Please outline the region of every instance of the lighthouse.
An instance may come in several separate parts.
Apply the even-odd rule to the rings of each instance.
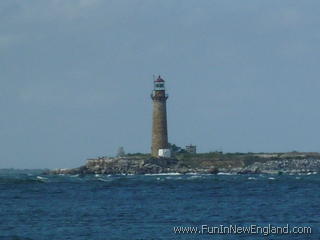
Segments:
[[[154,88],[151,95],[151,99],[153,100],[153,112],[152,135],[152,143],[151,150],[152,156],[157,157],[171,157],[171,153],[169,148],[168,139],[167,121],[166,104],[168,97],[165,90],[165,81],[159,76],[154,82]]]

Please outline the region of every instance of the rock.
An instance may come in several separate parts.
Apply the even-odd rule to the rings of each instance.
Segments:
[[[199,164],[199,165],[191,169],[184,161],[171,158],[157,158],[143,159],[135,157],[121,157],[119,158],[115,158],[93,159],[88,161],[85,165],[78,168],[70,169],[58,169],[44,172],[44,174],[79,174],[83,175],[88,174],[145,174],[168,173],[172,173],[174,172],[183,174],[190,173],[197,173],[216,174],[220,172],[244,174],[255,174],[264,173],[268,174],[287,173],[301,173],[320,172],[320,159],[315,159],[311,158],[305,159],[270,159],[267,161],[258,161],[249,163],[242,166],[233,167],[224,165],[224,167],[218,168],[213,161],[208,164],[204,165]]]
[[[211,167],[207,172],[207,173],[212,174],[218,174],[219,173],[219,169],[214,167]]]

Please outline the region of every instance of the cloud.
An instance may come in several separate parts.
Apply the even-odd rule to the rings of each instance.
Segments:
[[[267,7],[263,10],[258,18],[259,19],[260,27],[264,28],[261,30],[273,31],[277,31],[281,32],[286,30],[290,30],[295,31],[299,30],[307,24],[308,24],[313,15],[312,10],[305,6],[303,8],[299,8],[299,6],[283,5],[277,7],[265,6]]]
[[[70,1],[60,0],[56,0],[54,1],[53,1],[51,6],[54,15],[58,15],[64,17],[71,18],[69,19],[74,19],[78,17],[82,17],[86,15],[90,10],[96,10],[102,2],[101,0],[88,0]]]
[[[79,4],[79,7],[85,8],[89,7],[93,7],[98,6],[101,2],[101,0],[80,0],[78,4]],[[61,0],[59,0],[62,2],[65,2]]]
[[[4,35],[0,35],[0,49],[5,49],[13,45],[18,42],[21,36],[17,35],[9,34],[2,34]]]
[[[279,18],[279,22],[282,23],[283,26],[289,26],[287,27],[295,26],[301,22],[301,19],[302,15],[300,11],[298,9],[294,8],[288,8],[281,11]]]
[[[106,95],[105,91],[94,89],[80,89],[76,86],[73,88],[65,88],[65,86],[58,84],[50,84],[47,83],[43,84],[35,84],[23,87],[18,92],[18,97],[21,102],[28,105],[49,107],[68,108],[98,108],[102,106],[107,108],[107,105],[112,105],[115,100],[116,100],[116,96],[112,95]]]
[[[99,9],[100,5],[103,2],[100,0],[79,0],[75,1],[69,0],[61,0],[39,1],[35,0],[31,1],[24,1],[10,0],[2,3],[1,8],[6,9],[6,15],[10,16],[10,20],[17,21],[21,21],[21,20],[29,22],[42,20],[63,19],[74,19],[85,16],[91,11]]]

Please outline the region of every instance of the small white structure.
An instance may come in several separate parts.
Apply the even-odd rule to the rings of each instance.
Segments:
[[[168,158],[172,157],[171,156],[171,150],[169,149],[159,149],[158,154],[159,157]]]

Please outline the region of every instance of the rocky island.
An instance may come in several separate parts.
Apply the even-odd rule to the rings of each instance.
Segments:
[[[189,154],[178,154],[172,158],[156,158],[152,157],[148,154],[137,154],[127,155],[120,157],[102,157],[94,159],[88,159],[85,165],[77,168],[69,169],[57,169],[46,172],[48,174],[79,174],[83,175],[88,174],[147,174],[176,173],[185,174],[189,173],[216,174],[220,172],[226,173],[245,174],[265,173],[268,174],[280,174],[285,173],[289,174],[304,173],[315,173],[320,172],[320,153],[304,153],[300,152],[278,153],[233,153],[211,152],[213,153]]]
[[[77,168],[69,169],[59,169],[48,171],[45,174],[149,174],[172,173],[188,174],[186,173],[217,174],[220,172],[242,174],[262,173],[279,174],[286,173],[290,174],[301,173],[317,173],[320,169],[320,153],[308,152],[298,152],[296,151],[284,153],[225,153],[219,152],[201,153],[197,153],[195,145],[189,145],[184,149],[168,142],[167,114],[166,107],[168,96],[165,85],[165,80],[160,76],[154,80],[154,86],[151,95],[150,94],[153,103],[152,126],[151,154],[124,154],[123,148],[118,157],[100,157],[93,159],[88,159],[86,164]]]

